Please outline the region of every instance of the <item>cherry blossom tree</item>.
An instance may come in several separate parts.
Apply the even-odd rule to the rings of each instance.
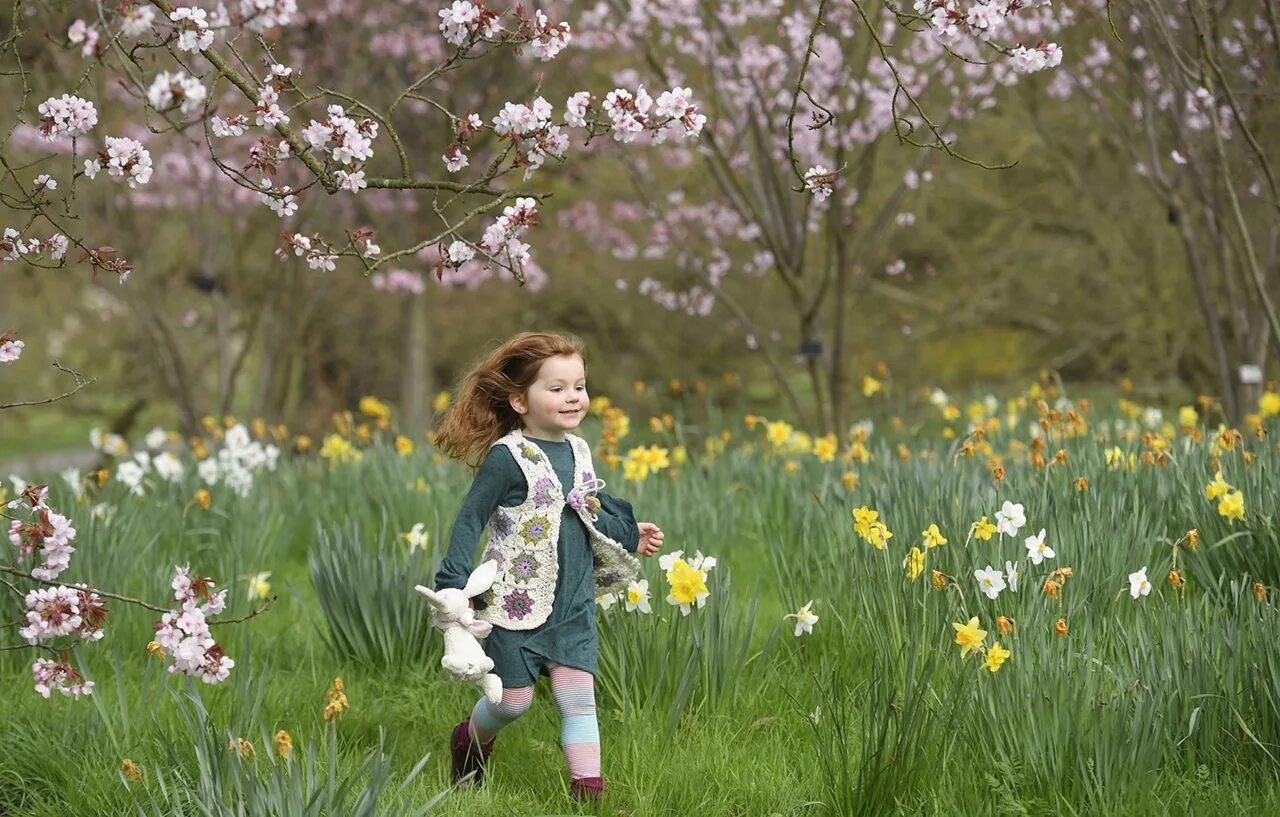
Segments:
[[[301,11],[293,0],[241,0],[229,7],[123,1],[119,5],[88,7],[91,17],[72,18],[63,4],[15,4],[0,49],[7,123],[0,149],[1,260],[36,269],[58,270],[77,264],[124,285],[135,274],[135,264],[105,217],[90,218],[95,201],[166,213],[205,206],[211,194],[237,210],[251,204],[280,223],[275,257],[323,275],[346,261],[386,282],[403,261],[433,249],[438,276],[461,273],[470,265],[504,269],[521,282],[527,280],[531,240],[546,193],[530,182],[543,167],[565,160],[573,132],[588,142],[615,130],[624,136],[662,131],[676,138],[697,138],[705,120],[686,88],[664,93],[655,116],[633,117],[628,89],[614,88],[604,109],[589,91],[575,93],[557,110],[532,84],[512,83],[519,95],[464,109],[455,80],[473,66],[518,52],[528,66],[540,66],[558,56],[570,39],[570,27],[538,9],[497,10],[462,0],[438,8],[430,33],[406,41],[402,32],[422,28],[418,8],[389,7],[368,14],[361,4],[341,2]],[[175,610],[88,586],[58,582],[75,548],[73,521],[49,507],[47,486],[26,486],[4,511],[15,560],[0,568],[6,588],[24,601],[26,623],[14,648],[49,652],[31,667],[36,690],[47,697],[54,688],[77,697],[92,690],[66,658],[70,647],[101,638],[108,598],[160,611],[154,648],[173,659],[170,669],[217,682],[235,665],[211,636],[209,618],[223,612],[226,594],[180,565],[173,576]],[[346,75],[347,64],[335,59],[331,33],[357,18],[374,18],[384,27],[377,48],[411,50],[415,56],[397,64],[412,75],[396,86],[377,75]],[[425,236],[414,229],[381,231],[399,242],[383,250],[377,229],[357,220],[369,210],[351,204],[378,191],[396,191],[432,214]],[[0,336],[0,364],[16,363],[26,347],[20,315],[6,314],[20,326]],[[7,402],[9,409],[68,398],[90,381],[71,370],[76,388],[53,398]],[[174,155],[194,148],[203,148],[196,164]],[[220,370],[220,382],[234,377],[234,362]],[[340,40],[353,48],[365,44],[354,36]],[[224,187],[210,187],[212,169]]]
[[[931,158],[940,155],[989,167],[1002,166],[978,146],[961,149],[958,133],[963,121],[996,102],[995,92],[1021,75],[1058,66],[1063,54],[1051,38],[1072,14],[1039,2],[968,2],[919,0],[913,4],[813,1],[802,3],[598,3],[582,17],[577,43],[602,52],[643,54],[647,67],[667,84],[696,86],[705,98],[710,122],[698,143],[657,141],[654,158],[642,153],[619,164],[632,180],[637,205],[628,214],[615,208],[607,219],[590,202],[566,214],[565,221],[639,269],[630,284],[665,307],[702,318],[717,313],[763,355],[796,416],[812,428],[837,429],[847,425],[849,321],[878,300],[907,296],[899,283],[917,202],[932,179]],[[810,412],[789,384],[792,357],[807,367],[814,409]],[[754,310],[742,295],[772,285],[776,294]],[[614,78],[622,82],[639,79],[635,69],[620,65]],[[693,176],[703,185],[663,185]],[[918,151],[892,153],[895,144],[918,146]],[[636,102],[641,111],[651,104],[644,94]]]
[[[1090,39],[1079,70],[1058,75],[1049,86],[1050,95],[1061,98],[1083,97],[1097,114],[1114,148],[1130,158],[1134,182],[1147,185],[1164,207],[1181,245],[1227,419],[1237,422],[1256,409],[1268,360],[1280,347],[1276,302],[1280,295],[1280,196],[1277,192],[1277,143],[1272,135],[1279,123],[1273,95],[1280,78],[1280,4],[1275,1],[1214,3],[1192,0],[1164,3],[1139,0],[1115,15],[1117,37],[1102,32]],[[1102,25],[1109,10],[1103,0],[1092,0],[1081,11]],[[1046,131],[1052,147],[1069,161],[1075,144]]]

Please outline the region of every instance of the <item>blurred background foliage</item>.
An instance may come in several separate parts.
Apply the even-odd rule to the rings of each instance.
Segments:
[[[746,410],[785,418],[790,413],[774,373],[732,312],[720,305],[706,318],[666,309],[636,291],[640,279],[671,280],[668,261],[618,260],[599,236],[564,225],[565,214],[587,204],[608,224],[636,198],[623,178],[638,167],[666,188],[706,192],[711,183],[698,168],[655,167],[610,143],[593,145],[573,163],[542,178],[552,193],[530,238],[548,283],[537,291],[498,276],[472,289],[441,285],[423,260],[404,264],[426,281],[421,295],[382,292],[349,263],[328,274],[270,254],[286,224],[216,179],[169,182],[197,194],[177,203],[160,196],[146,208],[104,192],[84,213],[111,224],[111,236],[138,268],[124,287],[77,264],[55,271],[7,265],[0,323],[20,330],[28,345],[21,363],[0,370],[0,393],[28,400],[65,390],[53,358],[98,380],[57,409],[5,411],[0,455],[82,441],[91,424],[123,432],[154,423],[192,433],[203,415],[259,416],[303,432],[320,430],[334,413],[373,393],[393,403],[410,429],[430,426],[432,398],[490,346],[525,328],[575,332],[588,342],[591,389],[624,405],[639,402],[633,382],[696,384]],[[877,172],[896,181],[910,168],[933,175],[901,209],[914,215],[914,225],[886,227],[873,257],[851,259],[858,268],[848,302],[844,362],[850,422],[866,411],[860,379],[884,362],[900,394],[921,387],[1001,390],[1046,367],[1077,384],[1113,384],[1128,376],[1143,399],[1172,405],[1220,389],[1183,251],[1166,205],[1136,171],[1134,161],[1086,98],[1052,99],[1045,92],[1051,71],[997,91],[995,106],[956,126],[957,148],[985,161],[1014,164],[994,171],[885,139],[876,156]],[[732,274],[726,284],[775,355],[802,405],[814,401],[796,327],[776,277]],[[498,60],[471,88],[455,88],[481,111],[495,108],[494,86],[526,87],[557,101],[583,85],[605,85],[629,56],[576,55],[577,70],[532,75],[519,59]],[[425,203],[368,191],[324,213],[300,212],[293,222],[317,230],[354,212],[379,228],[383,245],[423,238],[438,229]],[[1067,42],[1066,71],[1099,32],[1083,31]],[[374,69],[367,54],[347,54],[351,71]],[[884,269],[885,258],[905,262],[897,275]],[[1259,132],[1269,151],[1278,139],[1273,130]],[[440,141],[424,131],[422,146]],[[47,56],[51,75],[60,55]]]

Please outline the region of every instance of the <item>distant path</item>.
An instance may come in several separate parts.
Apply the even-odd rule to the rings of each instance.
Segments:
[[[30,475],[40,474],[51,475],[71,467],[84,471],[93,466],[101,455],[91,447],[78,448],[39,452],[8,458],[0,461],[0,480],[7,480],[11,474],[28,479]]]

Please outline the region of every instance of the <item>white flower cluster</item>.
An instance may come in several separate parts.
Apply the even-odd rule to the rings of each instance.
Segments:
[[[660,94],[656,104],[641,84],[634,94],[623,88],[614,89],[606,97],[603,107],[612,122],[614,139],[626,143],[633,142],[639,133],[650,129],[655,143],[661,143],[674,131],[688,138],[699,136],[706,121],[705,115],[698,113],[691,101],[691,89],[678,87]],[[580,93],[570,98],[571,102],[582,99]],[[580,119],[585,112],[580,109],[575,114]]]
[[[212,637],[206,616],[220,614],[225,608],[227,590],[212,592],[215,583],[209,579],[189,576],[189,566],[176,567],[171,585],[181,608],[164,613],[156,626],[155,642],[165,655],[174,659],[167,671],[201,678],[205,683],[213,684],[226,679],[235,664]]]
[[[123,13],[123,19],[121,25],[121,31],[124,36],[132,38],[137,38],[151,31],[155,18],[155,9],[149,5],[143,4],[129,6]]]
[[[35,255],[48,251],[53,261],[61,260],[66,254],[69,244],[68,240],[63,234],[56,234],[45,240],[34,238],[23,240],[21,234],[16,228],[6,227],[0,235],[0,262],[16,261],[21,257]],[[50,181],[42,186],[48,189],[56,188],[56,182]]]
[[[100,640],[104,635],[101,625],[105,617],[105,607],[102,597],[80,584],[76,587],[58,586],[31,590],[25,597],[27,626],[19,630],[19,635],[32,645],[56,638],[78,634],[90,641]]]
[[[204,9],[193,7],[178,7],[168,15],[180,34],[176,45],[180,50],[192,52],[203,51],[210,47],[213,41],[213,34],[210,29],[207,13]]]
[[[530,225],[536,224],[537,204],[533,198],[522,197],[517,199],[515,205],[504,208],[503,215],[487,228],[479,245],[482,250],[495,260],[506,263],[513,269],[519,270],[529,259],[529,245],[520,240]],[[453,247],[450,247],[450,257],[453,258]]]
[[[824,166],[818,164],[808,169],[804,175],[804,183],[806,188],[814,197],[819,202],[823,201],[834,192],[835,175]]]
[[[176,105],[184,115],[189,115],[200,109],[207,97],[207,90],[197,78],[189,76],[183,71],[161,72],[153,81],[147,92],[148,102],[158,111],[166,111]]]
[[[87,58],[94,55],[99,38],[99,34],[95,27],[91,26],[82,19],[76,19],[67,30],[67,38],[70,43],[82,46],[81,52],[82,56]]]
[[[286,234],[286,238],[292,246],[295,255],[305,257],[309,268],[324,271],[333,271],[336,267],[337,256],[331,253],[319,240],[319,236],[311,237],[300,234]],[[283,252],[282,258],[287,258],[287,251]],[[369,246],[377,250],[377,246],[370,243]],[[365,256],[377,253],[370,253],[366,249]]]
[[[98,122],[98,116],[93,103],[79,97],[64,94],[60,97],[51,97],[36,108],[42,119],[40,131],[43,140],[52,142],[61,137],[76,137],[86,133]]]
[[[549,61],[555,58],[568,44],[570,40],[570,27],[568,23],[551,24],[545,13],[540,10],[535,10],[533,25],[533,38],[530,42],[531,50],[536,57],[543,61]]]
[[[357,120],[346,116],[343,106],[331,105],[327,108],[328,118],[323,123],[312,119],[301,135],[313,149],[328,149],[332,160],[346,166],[334,173],[341,189],[357,192],[367,186],[362,165],[373,156],[372,141],[377,138],[378,123],[371,119]]]
[[[186,470],[179,458],[171,452],[165,451],[153,456],[145,451],[139,451],[130,459],[117,464],[116,479],[130,489],[131,495],[142,496],[145,492],[145,480],[153,471],[159,478],[172,483],[181,482]]]
[[[273,444],[263,445],[260,441],[252,440],[249,432],[243,424],[237,424],[226,430],[222,443],[222,447],[214,454],[198,463],[197,472],[201,480],[211,487],[221,482],[242,498],[247,497],[252,490],[254,472],[264,468],[269,471],[274,471],[281,451]]]
[[[126,137],[106,137],[106,150],[100,151],[95,158],[86,160],[84,164],[84,174],[93,180],[104,167],[110,176],[127,178],[128,187],[133,188],[149,183],[153,170],[152,160],[148,150],[139,141]]]
[[[441,21],[438,27],[448,42],[454,45],[463,45],[476,35],[482,38],[495,38],[501,31],[500,17],[467,0],[455,0],[449,7],[442,9],[437,13]]]
[[[1012,16],[1026,9],[1048,4],[1051,0],[982,0],[965,5],[959,0],[915,0],[914,10],[927,20],[934,35],[943,45],[954,46],[969,35],[987,43],[993,40],[1008,27]],[[1060,65],[1063,51],[1056,44],[1042,42],[1031,48],[1019,45],[1011,50],[1000,48],[1011,55],[1013,68],[1020,73],[1031,73]]]
[[[273,186],[269,179],[263,178],[260,183],[264,191],[258,194],[259,200],[270,208],[281,218],[292,216],[298,208],[296,196],[291,193],[291,187],[287,185],[279,186]]]
[[[569,145],[569,137],[562,132],[560,127],[551,121],[552,105],[542,97],[538,97],[529,105],[507,102],[492,122],[495,135],[520,137],[515,140],[519,153],[519,162],[527,165],[525,179],[542,166],[547,156],[562,158]]]
[[[1043,43],[1029,49],[1020,45],[1013,50],[1013,68],[1020,73],[1032,73],[1059,66],[1063,57],[1063,53],[1060,47],[1053,43]]]
[[[235,115],[225,119],[217,115],[210,117],[210,128],[214,136],[222,138],[243,135],[248,122],[247,115]]]

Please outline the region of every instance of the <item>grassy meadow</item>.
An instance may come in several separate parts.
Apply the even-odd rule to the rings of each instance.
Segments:
[[[1082,406],[1038,384],[1016,400],[960,405],[922,400],[912,419],[858,426],[842,438],[812,438],[763,417],[629,418],[601,403],[585,429],[608,487],[666,530],[665,553],[712,556],[705,604],[686,615],[667,601],[668,582],[656,558],[643,561],[653,613],[627,610],[626,599],[600,609],[601,665],[596,687],[608,798],[599,808],[570,802],[550,689],[540,680],[532,710],[499,737],[488,784],[481,790],[450,790],[446,736],[478,696],[474,687],[448,682],[439,666],[441,643],[413,586],[431,578],[470,477],[421,440],[396,443],[392,419],[375,400],[322,441],[255,424],[241,431],[282,448],[277,468],[257,467],[246,495],[200,479],[192,451],[182,448],[183,476],[166,480],[151,466],[133,493],[118,469],[144,444],[139,439],[101,476],[39,475],[51,485],[50,505],[72,518],[78,532],[70,569],[59,578],[170,607],[173,567],[183,564],[231,589],[223,619],[244,617],[274,598],[265,613],[212,629],[236,664],[228,680],[214,686],[164,671],[170,660],[147,652],[158,613],[113,600],[105,639],[73,648],[68,660],[96,685],[90,697],[42,699],[32,688],[33,649],[0,650],[0,815],[469,815],[558,814],[699,815],[1183,815],[1280,813],[1280,550],[1277,418],[1267,410],[1236,434],[1184,411],[1166,419],[1127,402]],[[0,596],[7,645],[20,645],[21,597]],[[1018,582],[989,599],[973,573],[989,566],[1007,577],[1006,561]],[[1015,532],[987,532],[1006,502],[1022,504],[1026,522]],[[230,432],[212,422],[195,453],[214,458]],[[1041,532],[1055,556],[1033,564],[1024,540]],[[797,611],[811,601],[812,631],[796,635]],[[339,676],[346,704],[325,709]],[[24,593],[34,582],[8,573],[5,580]]]

